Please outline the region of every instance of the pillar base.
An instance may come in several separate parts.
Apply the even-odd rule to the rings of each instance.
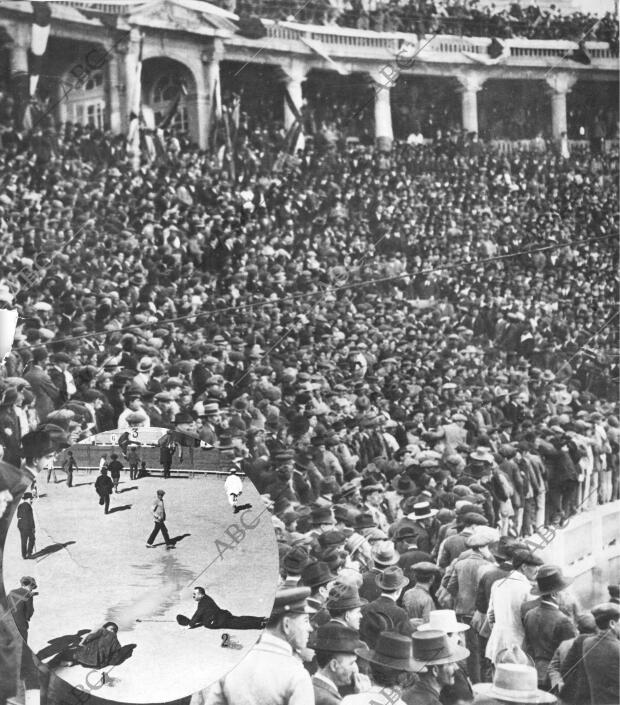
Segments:
[[[375,138],[375,146],[378,151],[387,152],[391,152],[393,143],[393,138],[386,136],[379,136]]]

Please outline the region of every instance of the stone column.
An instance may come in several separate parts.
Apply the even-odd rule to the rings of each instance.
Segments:
[[[486,79],[482,73],[473,71],[468,71],[456,75],[461,86],[459,89],[462,99],[462,126],[466,133],[478,133],[478,114],[477,95]]]
[[[119,133],[123,128],[122,105],[124,94],[124,86],[119,76],[121,63],[117,54],[114,50],[106,49],[106,65],[104,69],[107,89],[107,118],[110,129],[113,133]]]
[[[15,109],[14,116],[21,129],[23,115],[29,100],[29,81],[28,58],[28,51],[30,43],[30,29],[28,24],[16,24],[7,26],[7,30],[12,40],[10,47],[10,62],[11,84],[14,93],[15,101]]]
[[[217,118],[221,118],[221,91],[220,62],[224,55],[223,41],[218,38],[214,38],[211,46],[204,50],[201,55],[201,59],[203,66],[203,77],[202,86],[197,85],[196,106],[196,113],[198,124],[198,141],[202,148],[206,148],[211,131],[214,112]],[[215,101],[216,106],[212,105]]]
[[[393,140],[393,130],[391,108],[391,89],[395,82],[394,77],[383,70],[376,72],[371,72],[372,86],[374,93],[374,111],[375,133],[375,143],[382,148],[390,150]]]
[[[284,84],[296,108],[301,111],[303,103],[303,96],[302,85],[306,78],[307,72],[306,66],[301,61],[291,61],[287,67],[283,67],[285,74]],[[295,116],[284,97],[283,96],[284,106],[284,124],[286,131],[292,126],[295,121]]]
[[[129,114],[135,109],[138,92],[142,89],[137,83],[138,78],[137,74],[137,70],[140,48],[140,31],[136,28],[131,28],[129,35],[129,40],[122,50],[124,54],[124,68],[125,100],[126,113],[125,120],[129,121]]]
[[[545,78],[549,88],[549,93],[551,97],[552,123],[552,135],[554,139],[559,139],[563,132],[567,132],[567,119],[566,96],[576,82],[576,75],[564,72],[554,72]]]

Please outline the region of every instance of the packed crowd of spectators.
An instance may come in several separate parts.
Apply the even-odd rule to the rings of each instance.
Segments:
[[[483,628],[492,593],[490,581],[477,593],[483,571],[465,569],[461,556],[502,576],[518,571],[524,603],[540,560],[522,541],[547,527],[564,526],[576,514],[620,497],[618,397],[617,252],[618,158],[616,154],[519,152],[503,157],[479,142],[396,145],[390,153],[340,143],[329,131],[316,134],[302,153],[280,159],[284,131],[243,115],[236,139],[237,160],[223,163],[179,138],[170,138],[166,157],[133,172],[122,139],[96,130],[68,125],[61,133],[42,123],[29,138],[6,128],[0,154],[0,299],[20,315],[14,346],[0,379],[0,440],[4,462],[18,468],[24,461],[20,438],[37,427],[68,444],[117,427],[148,426],[191,429],[201,440],[237,457],[271,509],[280,549],[283,581],[310,586],[317,608],[326,611],[327,589],[340,574],[372,604],[384,587],[397,596],[401,611],[383,627],[400,629],[400,619],[428,621],[431,608],[454,609],[463,626],[469,655],[458,691],[466,703],[469,681],[488,680],[502,644],[522,646],[526,623],[487,649]],[[527,651],[537,661],[539,686],[550,689],[548,663],[559,643]],[[362,619],[361,634],[371,650],[378,646],[383,617]],[[583,612],[573,599],[561,604],[573,626],[557,633],[572,639]]]
[[[410,32],[420,34],[434,33],[484,37],[542,39],[561,39],[580,40],[585,37],[588,41],[607,41],[617,47],[618,37],[617,17],[609,12],[601,16],[579,11],[564,13],[558,4],[542,10],[537,3],[523,4],[516,2],[502,9],[473,0],[461,2],[414,0],[391,0],[384,2],[377,0],[314,0],[310,2],[299,0],[239,0],[233,9],[239,13],[253,14],[270,19],[323,24],[331,24],[381,32]]]

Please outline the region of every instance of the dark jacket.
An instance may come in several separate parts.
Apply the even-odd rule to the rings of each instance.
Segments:
[[[561,700],[569,705],[590,705],[590,689],[583,659],[583,643],[590,635],[579,635],[574,641],[566,655],[560,669],[564,685],[559,693]]]
[[[30,620],[34,612],[33,599],[26,588],[21,587],[9,592],[7,597],[13,619],[22,637],[26,640]]]
[[[376,577],[382,573],[378,568],[373,568],[362,574],[362,584],[359,589],[359,594],[361,598],[366,599],[369,603],[376,599],[381,595],[381,589],[376,582]]]
[[[196,610],[189,623],[189,628],[194,628],[202,626],[210,626],[217,617],[221,611],[213,599],[207,595],[205,595],[197,602]]]
[[[35,524],[32,506],[28,501],[24,501],[18,506],[17,515],[18,520],[17,524],[19,531],[29,533],[35,530]]]
[[[107,629],[101,628],[86,635],[82,644],[76,649],[75,656],[76,660],[81,664],[88,667],[97,668],[105,667],[111,663],[121,650],[121,646],[115,634]]]
[[[370,648],[374,648],[379,635],[383,631],[387,630],[394,631],[400,631],[400,627],[404,627],[405,623],[408,623],[408,616],[406,611],[397,605],[391,598],[384,596],[380,596],[362,608],[362,617],[360,625],[360,638],[367,643]]]
[[[620,701],[620,639],[608,629],[607,632],[587,637],[583,644],[583,658],[590,691],[592,705],[617,705]]]
[[[547,670],[554,653],[561,642],[574,637],[577,632],[570,619],[560,611],[559,607],[544,601],[537,606],[527,612],[523,621],[525,630],[525,650],[533,658],[538,674],[539,687],[548,685]]]
[[[107,475],[99,475],[95,483],[95,489],[98,495],[103,496],[111,494],[113,490],[113,483],[111,477]]]

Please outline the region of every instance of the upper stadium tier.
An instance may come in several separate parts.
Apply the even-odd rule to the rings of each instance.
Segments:
[[[50,112],[58,122],[88,123],[117,132],[127,130],[133,96],[140,92],[142,105],[150,107],[157,123],[180,85],[184,87],[179,114],[182,126],[200,147],[207,147],[213,117],[222,103],[222,94],[242,94],[241,108],[261,82],[270,101],[275,95],[285,127],[290,128],[306,100],[330,90],[342,97],[355,89],[348,106],[357,118],[357,106],[373,115],[375,138],[390,141],[395,137],[394,119],[406,135],[417,130],[393,113],[395,91],[410,91],[403,102],[418,106],[431,105],[436,114],[452,110],[459,128],[486,138],[501,121],[498,111],[524,112],[521,123],[531,128],[531,136],[521,129],[521,137],[588,137],[589,121],[575,116],[590,111],[592,120],[613,124],[618,81],[617,28],[613,18],[574,13],[565,16],[544,11],[535,18],[531,8],[505,10],[495,16],[469,9],[456,16],[454,8],[443,14],[429,11],[430,5],[402,5],[385,12],[378,3],[367,15],[374,21],[381,15],[393,18],[360,30],[361,8],[334,7],[328,2],[238,2],[234,12],[200,0],[109,0],[102,2],[51,2],[51,32],[37,91],[51,104]],[[13,83],[27,79],[33,5],[19,1],[0,6],[0,23],[8,40],[2,49]],[[607,138],[616,136],[599,126],[595,129]],[[496,127],[494,138],[511,138]],[[142,58],[139,86],[136,68]]]

